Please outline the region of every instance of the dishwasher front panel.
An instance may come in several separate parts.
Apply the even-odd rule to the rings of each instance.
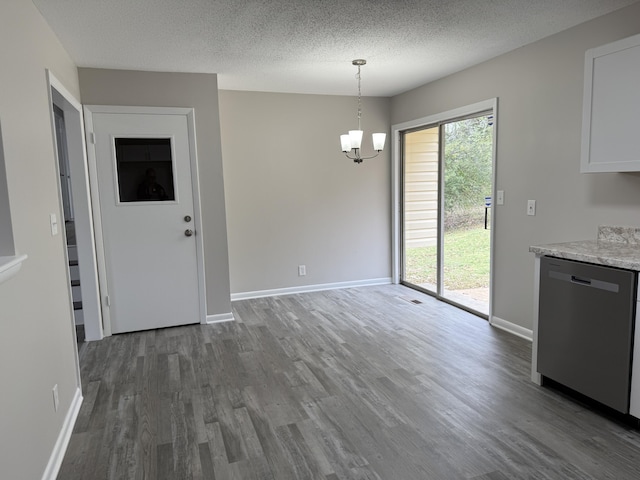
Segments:
[[[630,376],[635,307],[636,273],[632,271],[542,256],[540,267],[539,323],[538,328],[538,370],[542,375],[623,413],[629,413]]]

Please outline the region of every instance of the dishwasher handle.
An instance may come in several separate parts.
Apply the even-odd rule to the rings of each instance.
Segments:
[[[614,293],[618,293],[620,291],[620,287],[618,284],[597,279],[598,278],[590,278],[582,277],[559,271],[553,270],[549,270],[547,275],[551,278],[566,282],[607,291]]]
[[[592,282],[591,283],[591,279],[586,279],[578,277],[574,275],[572,275],[571,278],[571,282],[574,283],[590,286]]]

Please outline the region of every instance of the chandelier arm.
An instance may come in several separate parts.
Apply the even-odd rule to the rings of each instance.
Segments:
[[[347,152],[343,152],[347,158],[348,158],[355,161],[360,161],[374,158],[378,156],[380,152],[381,151],[376,151],[377,153],[373,155],[364,157],[359,155],[359,151],[358,153],[357,151],[355,156],[350,156]]]
[[[377,153],[371,156],[361,157],[359,157],[359,159],[364,160],[370,159],[374,158],[378,156],[380,152],[378,150]]]

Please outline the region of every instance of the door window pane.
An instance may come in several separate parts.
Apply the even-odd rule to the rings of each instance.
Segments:
[[[120,202],[140,202],[171,201],[175,200],[173,169],[173,160],[171,154],[171,139],[145,138],[116,138],[115,142],[118,189]]]

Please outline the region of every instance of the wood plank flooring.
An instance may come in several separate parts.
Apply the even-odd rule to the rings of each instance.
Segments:
[[[235,322],[207,326],[197,325],[119,335],[84,345],[80,354],[84,400],[58,479],[64,480],[137,479],[393,480],[456,479],[493,480],[518,479],[640,479],[640,432],[614,421],[550,389],[538,387],[529,381],[530,343],[489,326],[488,322],[401,286],[390,285],[238,301],[233,303]]]

